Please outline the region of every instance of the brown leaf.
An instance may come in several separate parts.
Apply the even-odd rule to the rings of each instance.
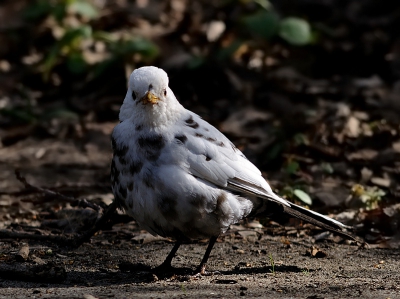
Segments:
[[[327,253],[323,251],[317,247],[315,246],[311,246],[306,252],[306,256],[309,256],[319,258],[323,258],[327,257]]]

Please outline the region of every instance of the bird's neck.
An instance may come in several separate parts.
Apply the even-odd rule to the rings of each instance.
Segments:
[[[151,129],[161,129],[165,127],[169,127],[177,122],[181,115],[181,111],[185,109],[177,101],[175,106],[169,107],[166,105],[159,105],[149,106],[144,109],[146,110],[141,110],[135,112],[132,116],[134,123],[138,126],[142,126]]]

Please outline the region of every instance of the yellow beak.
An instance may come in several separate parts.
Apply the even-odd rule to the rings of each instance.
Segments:
[[[159,98],[149,91],[140,99],[144,106],[145,105],[149,103],[153,105],[156,104],[159,100]]]

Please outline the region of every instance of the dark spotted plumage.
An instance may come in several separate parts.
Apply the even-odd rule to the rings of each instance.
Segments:
[[[146,173],[143,177],[143,183],[149,188],[154,190],[154,187],[151,173]]]
[[[143,136],[138,139],[138,143],[141,148],[149,148],[157,150],[161,150],[163,147],[165,143],[165,141],[162,135],[153,135],[149,136]]]
[[[115,156],[120,157],[124,157],[128,151],[129,149],[129,147],[125,145],[118,145],[120,146],[116,146],[114,152]]]
[[[180,143],[184,144],[187,140],[187,137],[185,135],[181,134],[182,135],[175,135],[175,139],[179,140],[180,142]]]
[[[152,135],[148,136],[143,136],[138,139],[138,143],[141,148],[145,151],[147,159],[153,161],[157,160],[161,153],[161,151],[165,144],[165,141],[162,135]]]
[[[191,114],[189,118],[185,120],[186,125],[194,129],[198,128],[199,126],[199,124],[193,120],[193,116]]]
[[[113,185],[116,185],[114,184],[118,183],[120,172],[116,167],[114,159],[113,158],[111,165],[111,180]]]
[[[118,159],[119,159],[119,163],[123,165],[126,165],[127,163],[126,157],[124,156],[119,156]]]
[[[118,189],[118,191],[122,198],[126,198],[127,194],[127,190],[126,187],[122,186],[121,184]]]
[[[159,208],[165,218],[171,220],[177,219],[179,216],[178,212],[176,209],[177,202],[175,198],[170,196],[161,196],[159,200]]]
[[[129,170],[131,175],[134,176],[135,174],[140,172],[143,166],[143,163],[139,161],[132,161],[130,165]]]

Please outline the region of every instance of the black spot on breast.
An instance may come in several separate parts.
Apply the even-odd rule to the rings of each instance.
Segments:
[[[123,146],[116,146],[115,151],[114,149],[114,154],[119,157],[121,157],[125,156],[129,149],[129,147],[125,145],[121,145]]]
[[[142,168],[143,164],[142,162],[138,161],[139,162],[133,161],[130,165],[129,170],[132,176],[136,174],[137,173],[139,173]]]
[[[118,157],[119,159],[120,164],[125,165],[127,164],[127,162],[125,158],[125,156],[120,156]]]
[[[192,116],[191,116],[186,120],[185,121],[186,125],[190,127],[195,129],[199,127],[199,124],[198,123],[194,121]]]
[[[187,137],[184,135],[175,135],[175,139],[179,140],[183,145],[187,140]]]
[[[162,135],[154,135],[146,137],[143,136],[138,139],[138,143],[141,148],[145,151],[146,156],[149,160],[153,161],[157,160],[161,153],[161,151],[165,144],[165,141]]]
[[[194,135],[197,137],[203,137],[203,134],[197,133]]]
[[[149,188],[154,190],[153,179],[151,173],[149,173],[145,175],[143,179],[144,184]]]
[[[206,154],[205,157],[206,155],[206,161],[210,161],[211,159],[211,157]]]
[[[138,140],[139,146],[143,148],[148,148],[155,149],[159,150],[163,148],[165,144],[165,140],[164,140],[163,136],[159,135],[152,135],[154,136],[144,137],[140,137]]]
[[[127,194],[127,192],[126,188],[124,188],[121,184],[118,189],[118,191],[122,198],[126,198]]]
[[[153,86],[154,85],[150,84],[148,90],[149,88],[149,90],[153,88]]]
[[[215,142],[216,140],[216,139],[209,137],[208,137],[205,139],[211,142]]]
[[[135,126],[136,131],[141,131],[143,129],[143,125],[141,124]]]
[[[178,212],[176,209],[177,202],[175,198],[167,196],[164,196],[159,199],[159,208],[163,216],[168,220],[177,220],[178,216]]]

